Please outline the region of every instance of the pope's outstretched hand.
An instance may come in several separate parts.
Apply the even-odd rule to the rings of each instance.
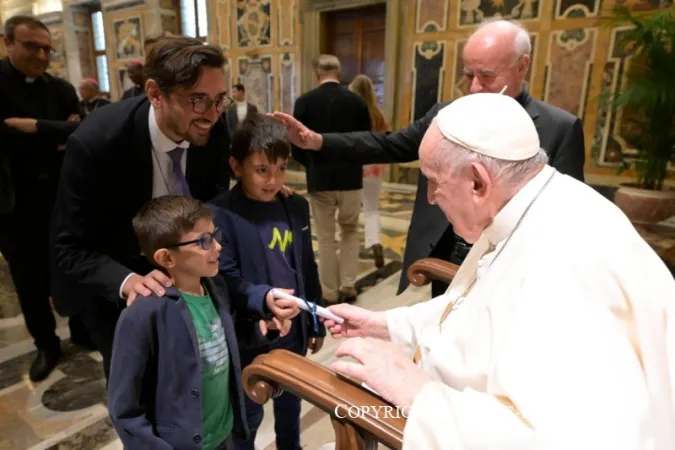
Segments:
[[[328,319],[324,320],[325,326],[334,338],[367,337],[375,337],[385,339],[389,338],[389,333],[387,328],[386,317],[384,312],[371,311],[348,304],[338,304],[327,307],[327,309],[336,315],[344,319],[343,323],[339,324],[332,320]]]

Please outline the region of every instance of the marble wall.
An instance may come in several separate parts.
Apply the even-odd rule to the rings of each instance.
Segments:
[[[406,25],[405,73],[402,108],[399,125],[403,125],[421,116],[435,103],[466,95],[466,83],[461,74],[462,49],[467,37],[482,20],[497,16],[515,19],[521,22],[531,34],[533,47],[531,70],[527,78],[529,88],[535,97],[560,107],[582,118],[584,124],[587,158],[586,173],[591,175],[614,175],[621,159],[634,157],[636,153],[621,135],[621,116],[609,110],[601,99],[625,83],[625,74],[630,64],[630,59],[619,45],[620,37],[625,28],[606,26],[602,18],[610,15],[614,4],[624,4],[636,10],[647,11],[674,4],[671,0],[409,0],[412,11]],[[414,176],[407,176],[414,183]]]
[[[52,39],[52,45],[55,51],[52,57],[48,71],[50,74],[63,79],[69,80],[69,76],[65,37],[65,29],[62,11],[56,11],[36,16],[49,28]]]
[[[209,26],[209,40],[221,46],[228,58],[226,72],[229,84],[242,83],[246,89],[248,101],[256,105],[260,110],[268,112],[275,110],[291,112],[296,98],[300,84],[298,69],[300,54],[299,0],[250,0],[246,1],[224,0],[217,0],[210,3],[211,12]]]

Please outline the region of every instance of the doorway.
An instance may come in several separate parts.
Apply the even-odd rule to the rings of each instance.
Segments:
[[[359,74],[365,74],[372,79],[380,106],[383,106],[384,93],[385,45],[386,3],[351,9],[332,11],[322,14],[323,23],[321,29],[324,30],[321,41],[321,52],[334,55],[339,58],[341,66],[341,84],[346,86]]]

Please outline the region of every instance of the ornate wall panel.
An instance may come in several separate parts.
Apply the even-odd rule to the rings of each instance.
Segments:
[[[585,29],[571,29],[551,32],[549,36],[548,56],[546,66],[546,72],[544,80],[544,101],[558,106],[583,119],[585,111],[588,90],[593,63],[595,59],[595,48],[598,29],[592,28]]]
[[[423,41],[425,42],[416,43],[413,50],[413,59],[414,63],[412,81],[412,104],[410,121],[413,121],[423,117],[430,108],[440,101],[442,93],[442,82],[445,65],[445,56],[447,45],[446,41]]]
[[[613,28],[611,32],[609,47],[603,69],[601,92],[597,114],[595,134],[592,139],[592,160],[595,166],[615,166],[620,163],[624,152],[630,152],[625,141],[620,135],[621,110],[615,111],[608,107],[606,99],[627,82],[625,76],[630,59],[620,42],[622,34],[626,31],[626,28]]]
[[[294,101],[296,97],[295,93],[296,79],[296,72],[295,55],[292,53],[284,53],[279,59],[279,73],[280,95],[280,99],[279,103],[281,111],[291,114],[293,111]]]
[[[145,23],[145,15],[147,10],[146,6],[136,6],[126,9],[119,5],[107,7],[104,4],[103,15],[104,24],[106,31],[106,52],[108,60],[109,75],[111,90],[111,99],[116,100],[121,98],[123,91],[133,85],[126,76],[126,67],[132,59],[141,59],[145,58],[143,42],[146,36]]]
[[[457,24],[461,27],[470,27],[479,24],[484,20],[494,16],[500,16],[504,18],[513,19],[523,21],[538,20],[540,13],[540,0],[462,0],[458,2],[457,11]]]
[[[274,92],[272,68],[273,66],[272,62],[273,56],[265,55],[257,58],[239,57],[237,61],[238,65],[238,81],[245,86],[247,95],[247,100],[257,106],[263,111],[272,111],[274,107]]]
[[[214,1],[215,9],[214,13],[212,17],[215,17],[216,25],[216,35],[215,40],[224,50],[229,51],[231,48],[231,29],[231,11],[233,7],[231,4],[231,0],[218,0]]]
[[[278,0],[276,8],[278,12],[278,45],[283,46],[291,46],[295,44],[295,40],[296,18],[297,12],[296,4],[298,0]]]
[[[597,0],[558,0],[555,9],[555,19],[568,18],[591,17],[597,17],[600,6],[600,2]]]
[[[245,86],[248,101],[256,105],[261,111],[268,112],[279,110],[291,112],[299,90],[300,28],[299,20],[300,8],[300,0],[217,0],[212,3],[210,19],[215,16],[215,42],[224,49],[229,61],[226,72],[229,84],[240,82]]]
[[[447,26],[449,7],[449,0],[416,0],[415,19],[415,32],[419,33],[445,31]]]
[[[236,8],[237,40],[238,46],[242,48],[253,48],[263,46],[269,46],[271,43],[271,4],[271,0],[250,0],[246,1],[238,1]]]

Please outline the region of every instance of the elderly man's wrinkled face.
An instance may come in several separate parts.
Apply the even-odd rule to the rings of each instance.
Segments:
[[[445,147],[444,139],[435,122],[429,128],[422,141],[419,152],[420,158],[420,167],[422,172],[428,180],[427,197],[428,203],[438,205],[454,228],[455,233],[470,243],[474,243],[482,232],[490,216],[485,205],[491,186],[490,177],[482,165],[473,163],[458,171],[453,170],[452,154],[442,154],[439,152],[452,152],[456,150]]]
[[[495,24],[491,24],[480,30],[470,38],[464,48],[463,59],[463,73],[466,78],[470,93],[499,93],[506,87],[505,94],[515,98],[521,91],[521,87],[529,67],[530,57],[526,55],[516,56],[514,49],[515,29],[500,27]]]
[[[79,88],[80,97],[85,101],[89,101],[98,95],[98,88],[91,83],[85,80],[80,83]]]

